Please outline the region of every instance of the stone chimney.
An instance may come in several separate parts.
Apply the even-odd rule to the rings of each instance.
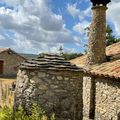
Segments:
[[[106,42],[105,44],[106,38],[106,13],[107,7],[103,5],[96,5],[98,6],[94,6],[92,7],[93,15],[92,23],[90,27],[89,42],[88,51],[87,60],[87,64],[90,65],[101,63],[105,61],[106,59],[106,51],[105,53],[106,46]]]

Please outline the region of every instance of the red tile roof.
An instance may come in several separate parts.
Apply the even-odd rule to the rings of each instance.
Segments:
[[[119,42],[117,43],[116,43],[107,47],[106,50],[106,54],[110,56],[116,55],[120,54],[120,42]]]
[[[118,79],[120,79],[120,42],[119,42],[117,43],[116,43],[107,47],[106,50],[106,54],[107,56],[111,56],[111,60],[109,62],[105,62],[101,64],[92,65],[88,68],[90,69],[86,69],[86,63],[85,65],[86,61],[87,55],[82,56],[74,59],[70,61],[71,63],[75,64],[80,67],[85,68],[85,72],[88,73],[93,74],[91,75],[95,75],[107,77]]]

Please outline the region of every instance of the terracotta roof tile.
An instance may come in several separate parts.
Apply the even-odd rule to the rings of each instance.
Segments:
[[[100,74],[107,75],[110,77],[115,77],[120,78],[120,60],[115,60],[117,61],[107,62],[102,64],[100,65],[91,66],[92,71],[91,69],[90,72],[93,73],[94,72],[97,76],[97,74],[102,75]],[[102,69],[101,67],[103,65]],[[114,66],[115,65],[117,66]]]
[[[105,77],[109,77],[117,79],[120,79],[120,57],[117,57],[120,56],[120,42],[117,43],[116,43],[107,47],[106,50],[106,54],[107,56],[111,56],[111,57],[116,59],[113,60],[112,58],[109,62],[105,62],[101,64],[95,65],[90,66],[90,68],[88,71],[87,68],[85,72],[90,73],[94,75],[104,76]],[[85,56],[79,57],[70,61],[71,63],[75,64],[80,67],[85,68],[86,68],[86,63],[85,65],[86,61],[87,55],[83,55]],[[118,56],[116,57],[115,57],[116,55]]]
[[[106,54],[110,56],[120,54],[120,42],[116,43],[107,47],[106,50]]]

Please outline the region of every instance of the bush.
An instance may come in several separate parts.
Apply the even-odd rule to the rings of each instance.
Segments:
[[[45,115],[45,111],[44,111],[40,108],[39,108],[35,105],[33,105],[32,108],[32,115],[29,115],[29,116],[25,114],[25,113],[22,107],[20,105],[19,107],[17,111],[18,112],[15,112],[14,116],[13,113],[13,108],[7,107],[9,106],[4,106],[4,107],[0,109],[0,120],[13,120],[14,117],[14,120],[57,120],[55,118],[55,114],[52,114],[51,118],[49,118]]]

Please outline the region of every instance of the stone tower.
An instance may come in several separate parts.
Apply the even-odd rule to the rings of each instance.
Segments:
[[[105,61],[106,59],[106,52],[105,54],[106,45],[105,40],[106,42],[106,13],[107,7],[103,5],[102,6],[102,2],[100,5],[97,5],[92,7],[93,15],[92,23],[90,27],[89,42],[88,51],[87,60],[87,64],[90,65],[101,63]]]

